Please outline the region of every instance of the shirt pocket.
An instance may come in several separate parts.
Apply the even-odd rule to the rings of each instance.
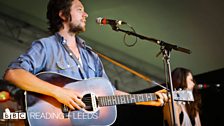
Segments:
[[[75,67],[75,65],[64,61],[57,61],[56,66],[57,64],[58,69],[63,70],[70,69]]]

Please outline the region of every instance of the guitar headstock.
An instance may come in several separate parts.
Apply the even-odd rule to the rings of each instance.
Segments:
[[[173,97],[175,101],[181,101],[190,102],[194,101],[193,92],[190,90],[176,90],[178,91],[174,91],[173,95],[175,95]]]

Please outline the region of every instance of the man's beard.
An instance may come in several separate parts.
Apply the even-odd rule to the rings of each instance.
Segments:
[[[77,33],[84,32],[85,31],[85,27],[83,27],[80,25],[76,25],[76,26],[72,23],[70,21],[69,26],[69,32],[72,33]]]

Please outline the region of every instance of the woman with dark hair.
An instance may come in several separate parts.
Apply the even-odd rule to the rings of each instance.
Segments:
[[[195,82],[193,78],[193,74],[191,70],[184,68],[178,67],[173,70],[171,74],[172,75],[172,79],[173,85],[174,90],[190,90],[193,92],[194,100],[195,101],[187,103],[181,102],[174,102],[175,112],[175,116],[176,122],[178,126],[201,126],[200,118],[199,114],[200,110],[199,108],[201,103],[201,99],[200,95],[195,87]],[[170,104],[166,104],[163,109],[165,125],[171,126],[170,109]]]

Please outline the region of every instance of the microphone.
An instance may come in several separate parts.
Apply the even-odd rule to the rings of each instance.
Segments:
[[[197,83],[196,88],[200,90],[201,89],[205,89],[213,87],[216,88],[221,88],[221,84],[207,84],[203,83],[205,84],[198,84]]]
[[[96,23],[99,24],[105,25],[108,24],[114,26],[118,25],[127,24],[126,22],[119,20],[106,19],[106,18],[99,17],[97,18],[96,19]]]

